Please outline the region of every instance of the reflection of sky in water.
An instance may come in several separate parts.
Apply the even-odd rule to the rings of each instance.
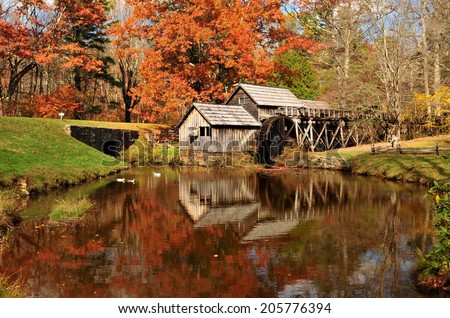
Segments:
[[[358,268],[349,278],[349,283],[352,285],[361,285],[365,284],[372,279],[377,272],[376,269],[380,262],[383,258],[383,254],[378,251],[370,250],[360,256],[361,261]]]
[[[289,284],[285,285],[283,289],[278,293],[278,297],[283,298],[303,297],[306,298],[315,298],[319,297],[319,293],[317,291],[313,281],[309,280],[296,280],[293,284]]]
[[[349,285],[354,287],[354,294],[360,297],[376,297],[381,293],[386,297],[394,296],[391,288],[405,288],[413,283],[409,273],[416,267],[416,259],[406,255],[396,254],[397,259],[393,259],[392,255],[388,255],[378,250],[369,250],[360,256],[360,263],[358,267],[349,278]],[[368,295],[366,285],[372,285],[374,287],[371,293]],[[397,279],[397,283],[394,282],[394,276],[399,276]],[[380,291],[381,286],[386,290]]]

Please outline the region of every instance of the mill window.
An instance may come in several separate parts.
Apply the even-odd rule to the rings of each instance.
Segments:
[[[246,104],[246,98],[245,96],[243,97],[239,97],[238,99],[238,103],[239,105],[243,105]]]
[[[204,127],[200,127],[200,136],[203,137],[211,137],[211,128],[207,126],[202,126]]]

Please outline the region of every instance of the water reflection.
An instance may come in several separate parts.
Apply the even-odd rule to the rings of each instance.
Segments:
[[[73,190],[87,193],[97,204],[82,222],[62,225],[48,222],[44,214],[35,211],[50,210],[51,199],[35,203],[27,213],[29,221],[13,232],[1,253],[0,272],[17,273],[26,281],[33,296],[54,297],[421,297],[412,284],[410,274],[415,262],[415,247],[426,249],[431,243],[427,202],[422,198],[426,189],[413,185],[403,185],[372,179],[329,173],[298,171],[272,175],[243,170],[222,169],[218,170],[163,170],[157,178],[150,169],[129,170],[125,177],[136,180],[136,184],[115,182],[115,177],[101,181],[101,185]]]

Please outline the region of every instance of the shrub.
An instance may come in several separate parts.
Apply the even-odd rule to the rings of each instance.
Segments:
[[[419,253],[420,258],[419,269],[419,278],[422,284],[432,288],[441,288],[448,289],[450,284],[450,196],[450,184],[442,185],[435,182],[433,186],[429,191],[435,202],[434,206],[432,208],[435,218],[434,226],[437,236],[437,242],[426,255]]]
[[[176,164],[180,162],[179,154],[178,145],[174,144],[170,144],[150,143],[143,139],[137,139],[131,147],[124,152],[121,152],[122,160],[126,163],[142,167],[150,165],[161,166],[172,164]]]

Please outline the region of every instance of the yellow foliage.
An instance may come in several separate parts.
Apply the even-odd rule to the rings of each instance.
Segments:
[[[412,120],[419,118],[429,117],[429,115],[438,117],[445,118],[440,125],[447,126],[450,122],[450,118],[446,118],[450,113],[450,87],[446,86],[442,86],[438,91],[431,95],[427,95],[422,93],[415,93],[412,101],[406,108],[403,115],[406,118]],[[428,125],[434,126],[433,122],[429,122]],[[430,110],[432,114],[428,114],[428,110]]]
[[[411,102],[406,105],[404,110],[402,114],[402,117],[407,120],[414,121],[417,119],[422,118],[427,116],[427,112],[429,103],[430,103],[427,95],[419,93],[415,93],[413,98]]]
[[[444,108],[450,107],[450,87],[446,86],[442,86],[439,90],[432,95],[428,95],[420,93],[416,93],[413,102],[417,105],[423,109],[427,109],[429,105],[437,110],[443,109],[448,112],[449,110]]]

